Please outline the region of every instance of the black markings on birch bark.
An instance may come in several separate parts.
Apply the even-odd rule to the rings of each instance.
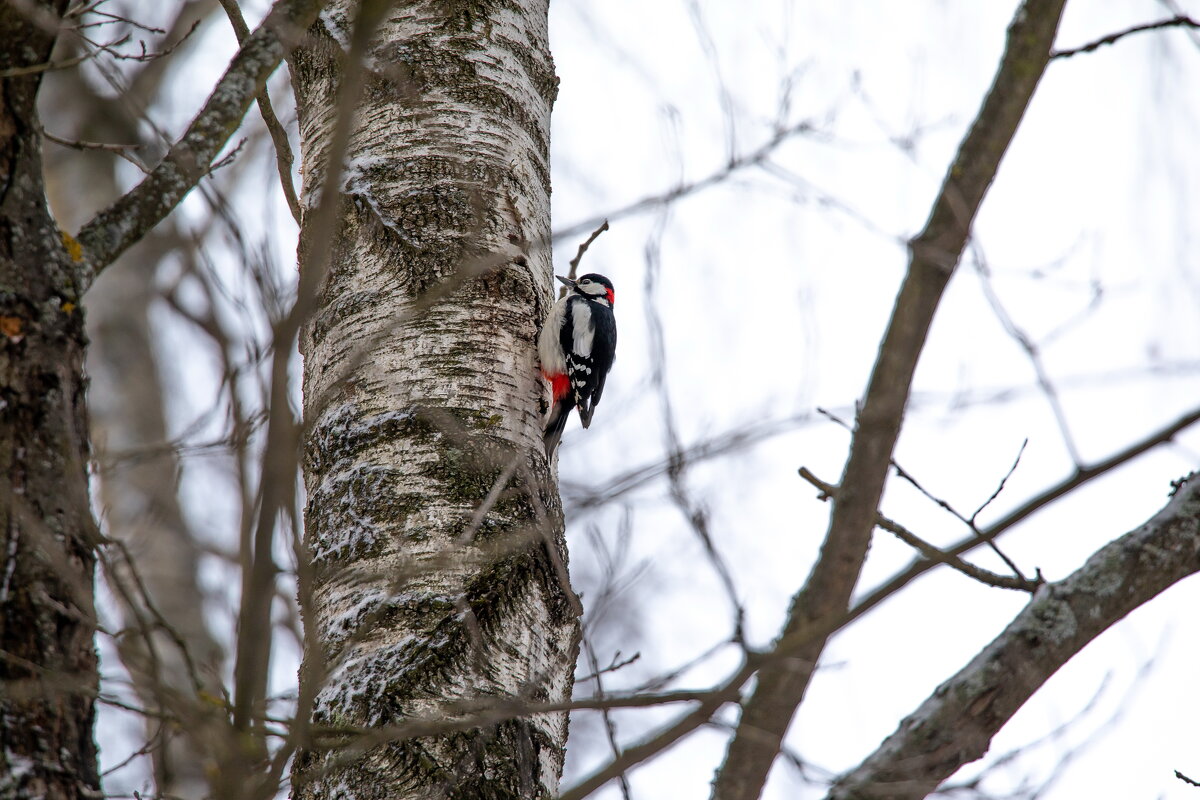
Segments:
[[[372,45],[368,77],[342,170],[329,170],[328,139],[337,115],[340,55],[350,36],[353,3],[336,1],[323,13],[294,62],[305,169],[302,205],[313,208],[325,180],[338,180],[343,196],[337,233],[327,243],[302,234],[301,268],[318,246],[332,248],[328,275],[304,336],[306,538],[318,577],[314,607],[305,611],[307,624],[316,625],[322,653],[308,654],[301,680],[319,683],[312,718],[321,736],[296,759],[296,797],[550,797],[557,789],[566,735],[566,714],[546,714],[461,733],[394,742],[361,734],[419,716],[454,715],[447,703],[490,696],[539,702],[568,700],[578,643],[577,600],[564,582],[566,554],[558,490],[541,450],[541,384],[533,346],[541,309],[549,307],[552,277],[549,242],[549,110],[557,87],[547,43],[545,0],[508,3],[418,3],[392,8]],[[327,680],[312,667],[323,662]]]

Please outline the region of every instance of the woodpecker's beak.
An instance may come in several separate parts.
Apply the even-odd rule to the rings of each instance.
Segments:
[[[576,288],[576,281],[565,277],[556,275],[557,280],[572,288]]]

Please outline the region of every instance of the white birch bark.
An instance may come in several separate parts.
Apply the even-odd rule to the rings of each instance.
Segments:
[[[340,0],[327,6],[294,62],[305,176],[302,269],[312,266],[321,247],[332,248],[328,274],[302,339],[304,372],[306,539],[316,578],[313,604],[304,612],[321,645],[306,652],[301,698],[314,691],[313,729],[385,728],[418,718],[452,716],[447,703],[493,697],[557,702],[569,698],[578,639],[577,602],[566,582],[561,507],[540,443],[545,400],[534,351],[535,332],[551,298],[552,267],[549,251],[549,115],[557,84],[547,42],[547,0],[394,4],[375,35],[345,161],[337,234],[327,243],[311,228],[339,107],[337,91],[356,3]],[[511,720],[486,729],[375,744],[365,754],[346,748],[351,739],[326,736],[300,754],[292,774],[297,798],[543,798],[555,793],[562,767],[566,714]],[[485,515],[476,512],[505,472],[513,477]],[[431,303],[429,292],[469,275],[452,295]]]

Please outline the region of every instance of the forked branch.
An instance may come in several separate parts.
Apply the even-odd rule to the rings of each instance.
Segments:
[[[1093,554],[1082,567],[1062,581],[1043,585],[1013,622],[956,675],[937,689],[871,756],[835,784],[826,800],[848,800],[924,798],[961,766],[984,756],[994,735],[1051,675],[1111,625],[1185,577],[1200,571],[1200,479],[1194,474],[1185,479],[1162,510],[1138,528],[1114,540]]]
[[[82,256],[79,292],[85,292],[98,273],[163,219],[210,170],[215,159],[239,125],[250,105],[264,90],[267,80],[288,53],[297,45],[302,33],[314,22],[324,0],[277,0],[264,22],[246,39],[195,119],[163,160],[141,183],[98,214],[81,229],[76,237],[82,248]]]

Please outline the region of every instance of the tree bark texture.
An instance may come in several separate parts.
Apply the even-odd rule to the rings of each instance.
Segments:
[[[578,643],[578,602],[567,584],[561,506],[540,442],[545,399],[535,357],[535,332],[552,299],[549,241],[549,118],[557,83],[548,49],[546,0],[498,3],[442,1],[397,3],[385,14],[368,51],[362,101],[350,112],[339,95],[355,9],[351,2],[334,2],[322,14],[293,65],[299,104],[305,183],[301,270],[314,270],[329,247],[329,267],[301,342],[304,359],[306,538],[316,576],[315,603],[304,611],[321,644],[307,651],[301,681],[315,693],[314,733],[381,728],[415,718],[452,718],[451,703],[495,697],[558,702],[569,698]],[[462,732],[375,744],[365,754],[338,746],[330,734],[298,756],[293,775],[297,798],[548,798],[555,793],[562,766],[567,715],[546,714]],[[314,210],[327,176],[336,118],[353,112],[334,234],[313,230]]]
[[[1173,497],[1161,511],[1143,525],[1103,546],[1079,569],[1062,581],[1042,586],[1009,626],[957,674],[943,684],[863,763],[836,782],[826,800],[918,800],[927,796],[963,765],[983,757],[997,731],[1064,664],[1109,627],[1180,580],[1200,571],[1200,476],[1194,474],[1177,485]]]
[[[781,639],[797,635],[818,621],[845,611],[866,557],[892,455],[899,435],[913,375],[940,300],[966,245],[974,219],[1048,63],[1065,0],[1027,0],[1019,7],[1008,31],[1006,46],[996,77],[943,182],[924,229],[910,241],[910,262],[856,420],[853,440],[818,561],[800,592],[794,597]],[[760,794],[796,709],[801,703],[828,637],[818,636],[760,671],[755,689],[743,704],[741,719],[713,785],[713,800],[755,800]]]
[[[74,241],[60,231],[47,208],[43,185],[40,135],[35,103],[41,72],[0,77],[0,543],[0,797],[60,800],[100,796],[97,756],[92,730],[98,679],[94,645],[95,615],[92,599],[96,536],[89,505],[86,465],[88,454],[83,363],[85,337],[77,274],[81,253]],[[0,71],[12,71],[46,62],[54,41],[54,22],[67,6],[66,0],[30,4],[29,17],[7,2],[0,6]]]

